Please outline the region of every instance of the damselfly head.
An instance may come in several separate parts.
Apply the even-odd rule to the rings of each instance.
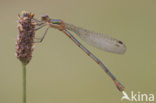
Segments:
[[[41,21],[48,21],[49,20],[49,16],[47,15],[42,15],[41,17]]]

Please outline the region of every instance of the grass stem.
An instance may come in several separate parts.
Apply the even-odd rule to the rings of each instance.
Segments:
[[[26,64],[22,63],[22,68],[23,66],[22,73],[22,78],[23,82],[22,80],[23,84],[22,82],[23,85],[22,90],[22,100],[23,102],[21,103],[26,103]]]

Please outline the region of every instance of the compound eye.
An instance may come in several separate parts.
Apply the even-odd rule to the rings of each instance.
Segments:
[[[47,21],[49,17],[48,15],[42,15],[41,18],[42,21]]]

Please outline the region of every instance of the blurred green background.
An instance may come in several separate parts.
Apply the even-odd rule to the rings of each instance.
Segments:
[[[126,88],[126,92],[130,95],[130,91],[145,93],[151,93],[156,95],[156,74],[155,76],[156,68],[156,4],[156,0],[38,0],[34,1],[28,0],[1,0],[0,3],[0,45],[1,49],[0,58],[0,103],[21,103],[22,75],[21,63],[16,59],[15,52],[15,43],[18,32],[17,29],[17,15],[23,10],[27,10],[36,14],[35,17],[38,18],[43,14],[47,14],[52,18],[61,19],[65,21],[90,30],[103,33],[122,40],[127,45],[127,51],[123,56],[102,51],[90,46],[78,38],[78,39],[98,57],[99,57],[117,78],[123,83]],[[43,43],[39,44],[35,44],[35,48],[33,53],[33,57],[27,68],[27,91],[28,103],[121,103],[121,100],[122,94],[117,90],[112,81],[96,63],[92,60],[68,38],[62,33],[54,29],[50,29]],[[40,37],[44,30],[36,33],[37,37]],[[125,100],[122,103],[130,103]]]

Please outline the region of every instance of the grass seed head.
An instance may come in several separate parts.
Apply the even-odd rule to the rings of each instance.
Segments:
[[[27,64],[29,63],[32,57],[33,48],[35,33],[35,24],[33,20],[32,20],[34,16],[34,14],[30,12],[23,11],[20,15],[17,16],[19,16],[18,23],[18,34],[16,42],[16,55],[17,57],[22,63]]]

